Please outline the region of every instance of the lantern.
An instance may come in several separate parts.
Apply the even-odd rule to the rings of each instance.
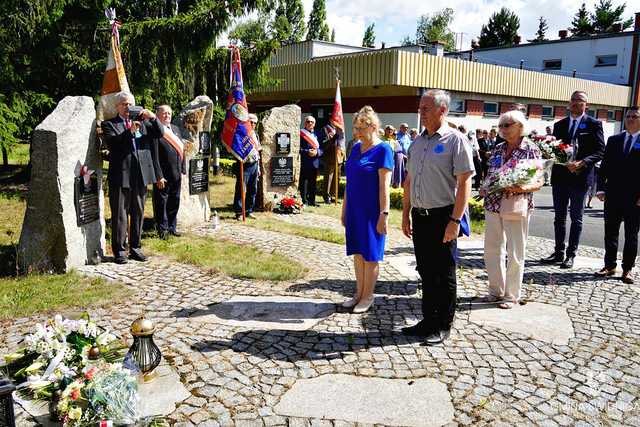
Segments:
[[[0,375],[0,426],[15,427],[15,417],[14,410],[12,392],[16,389],[11,382]]]
[[[132,323],[130,331],[133,336],[133,343],[127,355],[127,358],[133,360],[142,373],[144,381],[150,381],[154,379],[154,370],[160,363],[162,356],[161,352],[153,340],[153,335],[155,331],[155,325],[143,315]]]

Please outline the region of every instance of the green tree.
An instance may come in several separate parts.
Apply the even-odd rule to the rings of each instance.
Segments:
[[[623,30],[629,28],[634,23],[632,18],[623,21],[623,16],[626,4],[623,4],[614,8],[611,0],[600,0],[595,6],[594,13],[591,14],[591,23],[594,33],[607,33],[613,31],[613,25],[617,23],[621,24]]]
[[[335,28],[333,28],[331,32],[330,42],[331,40],[331,42],[335,42],[336,32],[335,33]]]
[[[13,0],[0,8],[0,18],[4,24],[0,28],[0,86],[2,90],[0,101],[0,146],[8,147],[18,139],[27,139],[34,126],[44,118],[61,98],[67,95],[90,95],[97,99],[103,78],[109,45],[110,29],[104,15],[106,6],[114,6],[122,25],[120,30],[122,54],[130,86],[139,104],[152,107],[161,102],[180,108],[198,94],[208,94],[212,99],[224,101],[228,85],[228,54],[226,46],[216,47],[215,41],[230,25],[233,19],[254,11],[269,11],[268,0],[143,0],[134,2],[123,0]],[[275,48],[272,37],[268,37],[250,48],[242,42],[243,73],[248,91],[265,81],[266,60]]]
[[[546,36],[546,32],[548,29],[548,25],[546,20],[543,16],[539,16],[539,23],[535,38],[528,41],[533,42],[542,42],[547,40]]]
[[[587,36],[593,33],[593,27],[591,22],[589,16],[585,3],[584,2],[574,16],[572,20],[570,30],[572,34],[572,37],[580,37]]]
[[[301,0],[280,0],[275,15],[273,25],[274,37],[278,40],[284,43],[298,42],[303,39],[306,28],[304,21],[304,9]]]
[[[307,27],[308,27],[307,40],[329,40],[329,28],[326,22],[326,9],[325,0],[314,0]]]
[[[455,51],[455,35],[450,31],[449,26],[453,22],[454,11],[450,8],[446,8],[430,15],[426,14],[418,18],[415,43],[425,45],[435,41],[443,42],[447,51]]]
[[[503,46],[510,46],[515,44],[520,24],[519,18],[516,14],[503,6],[500,11],[493,14],[486,25],[483,25],[481,31],[478,42],[480,48],[485,48]]]
[[[415,45],[415,41],[409,36],[407,35],[400,41],[401,46],[408,46]]]
[[[374,30],[375,26],[375,23],[371,23],[366,29],[363,38],[362,42],[362,46],[365,47],[374,48],[375,46],[375,34]]]

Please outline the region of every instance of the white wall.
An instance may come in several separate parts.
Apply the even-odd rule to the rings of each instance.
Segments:
[[[541,44],[527,44],[516,47],[491,50],[482,50],[474,51],[473,56],[482,62],[518,67],[521,60],[525,60],[525,68],[543,71],[543,61],[551,59],[562,59],[562,68],[558,71],[544,71],[570,76],[574,69],[578,71],[576,77],[592,80],[596,80],[610,83],[628,85],[632,51],[633,35],[624,36]],[[596,55],[618,54],[617,66],[595,67]]]

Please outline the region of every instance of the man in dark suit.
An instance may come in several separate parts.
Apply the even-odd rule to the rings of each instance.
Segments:
[[[594,165],[602,159],[605,147],[602,126],[601,122],[591,117],[586,114],[588,100],[586,92],[576,91],[572,94],[569,106],[570,115],[554,124],[553,134],[555,138],[573,146],[573,155],[566,165],[555,164],[552,169],[551,181],[555,216],[554,220],[555,242],[555,249],[553,254],[541,261],[547,263],[561,263],[561,268],[572,268],[579,243],[582,227],[585,199],[587,192],[590,175],[594,173]],[[568,244],[565,257],[566,218],[568,208],[570,213],[571,224]]]
[[[625,123],[626,131],[613,136],[608,139],[598,178],[598,191],[596,195],[604,204],[605,236],[604,234],[605,248],[604,268],[597,272],[597,276],[604,277],[614,275],[617,264],[617,255],[620,224],[623,220],[625,234],[622,265],[622,282],[632,285],[631,271],[635,264],[638,246],[638,233],[640,229],[640,151],[640,112],[637,106],[629,109],[626,114]]]
[[[316,190],[317,177],[320,164],[320,158],[324,152],[320,146],[318,137],[314,130],[316,122],[314,116],[306,116],[304,126],[300,132],[300,151],[301,161],[300,170],[299,189],[302,201],[306,205],[315,206]]]
[[[157,150],[156,163],[157,174],[160,178],[153,189],[153,196],[154,216],[159,234],[162,239],[166,239],[168,235],[179,236],[177,229],[177,216],[180,202],[181,176],[187,172],[184,157],[184,149],[179,130],[176,126],[171,124],[172,111],[169,105],[160,105],[156,110],[157,117],[167,131],[172,134],[156,139],[154,146]]]
[[[139,261],[145,261],[146,257],[141,250],[141,238],[147,185],[158,182],[160,178],[156,173],[154,165],[154,138],[159,138],[162,133],[162,126],[157,120],[155,114],[145,109],[140,112],[138,120],[130,120],[129,107],[133,106],[134,100],[130,93],[120,92],[117,96],[117,106],[118,116],[102,123],[103,136],[109,150],[109,169],[108,174],[109,198],[112,215],[112,248],[116,263],[123,264],[127,263],[125,244],[128,234],[129,258]],[[128,228],[129,216],[131,224]]]

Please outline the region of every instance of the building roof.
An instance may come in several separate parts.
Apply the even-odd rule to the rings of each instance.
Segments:
[[[257,100],[295,99],[308,97],[325,96],[335,89],[335,66],[339,67],[343,96],[382,96],[417,95],[419,88],[439,88],[452,91],[553,101],[566,102],[575,89],[586,90],[592,104],[622,107],[628,106],[631,98],[631,88],[625,86],[482,63],[393,49],[385,49],[316,58],[298,62],[271,66],[269,75],[277,80],[276,84],[254,90],[251,98]]]
[[[507,49],[522,48],[545,45],[549,45],[561,43],[575,42],[609,38],[624,37],[631,37],[637,34],[640,34],[640,31],[630,30],[632,31],[626,31],[615,33],[600,34],[582,37],[567,37],[563,39],[557,39],[540,42],[533,42],[515,45],[473,49],[447,53],[450,55],[455,55],[469,53],[473,51],[473,53],[497,50]]]

